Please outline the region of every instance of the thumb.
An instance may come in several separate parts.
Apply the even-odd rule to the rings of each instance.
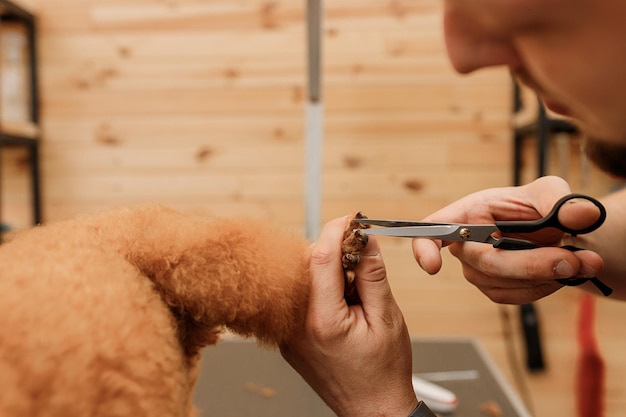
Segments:
[[[597,222],[601,221],[602,215],[600,208],[590,201],[585,199],[573,199],[566,202],[562,207],[558,214],[558,219],[561,224],[570,229],[577,230],[582,230],[591,226]]]
[[[311,252],[310,269],[312,282],[311,284],[310,309],[318,314],[323,312],[332,317],[340,310],[346,306],[344,295],[344,285],[341,260],[341,251],[340,247],[347,221],[347,218],[338,218],[325,225],[317,241],[312,247]]]
[[[390,309],[395,303],[387,277],[386,269],[378,241],[370,235],[367,246],[361,253],[361,259],[355,270],[355,281],[358,293],[361,300],[361,306],[365,314],[371,317],[385,317],[384,313]]]

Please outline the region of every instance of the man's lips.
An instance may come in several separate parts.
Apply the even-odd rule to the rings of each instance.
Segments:
[[[561,103],[548,98],[546,93],[530,74],[524,67],[512,68],[513,74],[520,82],[534,91],[549,110],[565,117],[571,117],[571,112],[569,108]]]
[[[570,116],[570,110],[564,105],[555,101],[549,100],[551,99],[546,99],[542,97],[542,100],[546,107],[553,112],[563,116],[568,117]]]

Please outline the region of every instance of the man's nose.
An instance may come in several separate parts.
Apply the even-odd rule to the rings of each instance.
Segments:
[[[446,10],[444,17],[444,28],[446,44],[449,58],[455,70],[463,74],[469,73],[481,68],[496,66],[506,66],[513,68],[521,66],[521,60],[510,40],[490,34],[488,30],[475,21],[455,10]]]

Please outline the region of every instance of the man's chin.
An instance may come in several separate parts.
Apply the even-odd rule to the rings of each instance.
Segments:
[[[584,145],[584,150],[587,157],[601,169],[614,176],[622,178],[626,178],[626,144],[616,143],[590,137],[585,140]]]

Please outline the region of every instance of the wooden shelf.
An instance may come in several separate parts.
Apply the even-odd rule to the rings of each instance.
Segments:
[[[39,127],[35,123],[29,122],[2,122],[0,125],[0,134],[10,137],[20,138],[23,139],[38,140],[40,135],[40,131]]]
[[[0,0],[0,35],[5,36],[0,40],[4,48],[0,56],[0,79],[4,83],[0,98],[0,158],[4,148],[24,147],[29,166],[30,200],[33,226],[41,222],[41,208],[39,168],[39,145],[40,139],[36,44],[36,20],[34,15],[11,1]],[[4,218],[2,208],[6,197],[0,186],[0,219],[2,223],[0,231],[0,239],[6,236],[6,229],[10,229],[10,221]],[[0,175],[2,175],[2,167],[0,163]],[[4,157],[11,158],[11,153]]]

